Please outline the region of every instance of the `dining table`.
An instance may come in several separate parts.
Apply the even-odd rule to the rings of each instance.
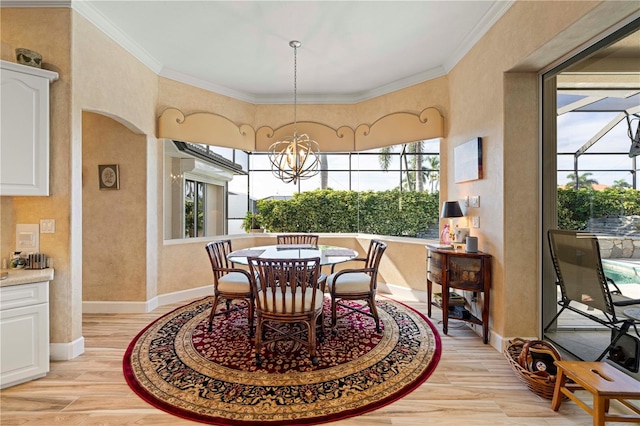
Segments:
[[[328,265],[333,265],[351,260],[358,257],[358,252],[351,249],[337,246],[327,245],[297,244],[281,244],[277,245],[258,246],[234,251],[228,254],[227,259],[232,262],[245,265],[249,264],[248,257],[256,257],[268,259],[289,259],[320,258],[321,266]]]

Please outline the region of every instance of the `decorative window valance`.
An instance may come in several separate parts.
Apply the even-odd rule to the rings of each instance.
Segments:
[[[419,113],[401,112],[392,113],[379,118],[371,124],[360,124],[354,129],[349,126],[342,126],[337,129],[322,123],[299,121],[297,127],[299,133],[305,133],[321,143],[320,149],[324,152],[355,152],[408,142],[444,137],[444,120],[437,108],[429,107]],[[274,129],[268,126],[259,127],[257,131],[251,126],[247,124],[238,125],[227,118],[213,113],[202,112],[185,115],[178,109],[168,107],[160,116],[158,122],[158,137],[191,142],[241,149],[247,151],[267,151],[272,143],[293,132],[293,122]]]

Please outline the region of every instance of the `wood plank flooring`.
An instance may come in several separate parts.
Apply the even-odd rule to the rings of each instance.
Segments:
[[[449,336],[443,336],[440,322],[441,312],[436,307],[432,320],[441,334],[443,346],[442,357],[437,369],[426,382],[403,399],[364,415],[332,423],[338,425],[374,426],[379,425],[581,425],[591,425],[591,417],[572,402],[564,402],[558,413],[552,411],[550,401],[538,397],[521,384],[512,371],[506,359],[465,325],[449,321]],[[46,377],[0,391],[0,422],[1,426],[18,425],[74,426],[100,425],[192,425],[196,423],[170,415],[151,406],[134,394],[125,382],[122,371],[122,358],[129,343],[145,325],[184,303],[163,306],[148,314],[85,314],[83,318],[83,332],[85,340],[85,353],[74,360],[51,363],[51,371]],[[426,314],[426,303],[408,302],[406,303]]]

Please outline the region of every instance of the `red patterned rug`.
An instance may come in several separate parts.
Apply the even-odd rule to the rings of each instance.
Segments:
[[[143,399],[154,406],[171,414],[203,423],[223,425],[274,425],[317,424],[354,416],[379,408],[403,397],[423,383],[436,368],[441,355],[441,340],[433,324],[419,312],[401,303],[385,298],[376,301],[383,333],[376,334],[373,319],[356,313],[339,320],[337,335],[328,331],[324,341],[318,345],[319,365],[313,367],[306,348],[290,342],[282,341],[263,348],[263,365],[256,367],[252,339],[248,338],[246,310],[215,317],[213,332],[207,332],[208,317],[211,307],[211,298],[205,298],[176,309],[155,321],[140,332],[128,347],[123,360],[124,375],[130,387]],[[325,317],[328,325],[330,314],[325,302]]]

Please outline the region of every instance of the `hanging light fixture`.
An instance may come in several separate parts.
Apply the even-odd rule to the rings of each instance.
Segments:
[[[294,129],[293,136],[287,137],[272,144],[269,149],[269,158],[272,165],[272,171],[274,175],[286,183],[297,183],[297,181],[311,178],[319,173],[319,147],[318,143],[305,134],[298,135],[297,130],[297,49],[301,46],[301,42],[294,40],[288,43],[294,50]]]

